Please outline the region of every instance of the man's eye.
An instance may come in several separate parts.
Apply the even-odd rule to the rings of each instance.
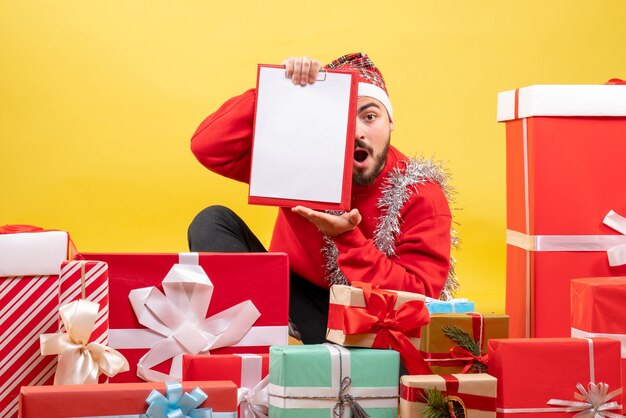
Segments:
[[[365,116],[366,120],[371,121],[373,121],[376,117],[376,115],[372,114],[368,114]]]

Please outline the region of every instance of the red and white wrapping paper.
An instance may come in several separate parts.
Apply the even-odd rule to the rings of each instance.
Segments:
[[[109,265],[110,315],[109,346],[118,350],[128,359],[131,369],[129,373],[121,373],[109,380],[113,382],[129,382],[138,381],[137,371],[143,379],[160,380],[181,379],[182,353],[204,353],[208,349],[213,353],[263,353],[268,351],[270,345],[286,344],[288,340],[288,263],[286,253],[261,253],[231,254],[215,253],[147,254],[78,254],[77,259],[105,261]],[[257,309],[260,315],[243,337],[231,335],[243,331],[241,326],[229,326],[215,320],[225,315],[232,315],[242,302]],[[207,290],[207,276],[214,287],[212,291]],[[208,324],[211,320],[218,326],[214,329]],[[180,289],[170,293],[167,287]],[[164,287],[162,281],[171,284]]]
[[[183,355],[183,381],[208,380],[232,380],[238,387],[238,396],[239,416],[243,418],[266,418],[268,414],[269,396],[268,392],[269,354],[227,354],[221,355]]]
[[[626,310],[623,305],[626,300],[626,277],[597,277],[595,278],[576,279],[571,281],[571,299],[572,303],[571,330],[572,337],[603,338],[611,338],[621,342],[622,385],[626,387]]]
[[[39,334],[58,331],[59,271],[61,262],[67,258],[68,250],[68,234],[62,231],[20,232],[23,228],[11,228],[0,226],[0,416],[4,418],[16,417],[18,409],[18,398],[20,387],[24,385],[40,385],[52,383],[57,360],[54,356],[44,357],[40,355]]]
[[[623,156],[626,150],[626,85],[539,85],[500,93],[498,99],[498,120],[506,122],[507,154],[507,312],[510,316],[510,336],[515,337],[567,337],[570,332],[570,301],[568,296],[571,279],[579,277],[625,276],[626,227],[617,225],[626,213],[626,178],[623,171]]]
[[[497,417],[516,418],[571,418],[574,412],[585,412],[590,415],[579,415],[593,417],[593,408],[597,408],[609,417],[620,416],[622,395],[621,397],[620,346],[618,341],[600,338],[595,339],[579,338],[536,338],[532,339],[493,339],[489,341],[489,374],[497,378]],[[596,385],[605,384],[605,396],[598,396],[592,384]],[[568,409],[576,406],[581,409]]]
[[[60,289],[59,306],[66,305],[73,301],[83,299],[94,302],[99,304],[99,309],[95,327],[91,333],[90,342],[94,342],[105,345],[108,345],[108,320],[109,306],[108,283],[108,267],[105,262],[97,261],[76,260],[74,261],[66,261],[61,264],[60,279]],[[61,320],[59,318],[59,331],[65,331]]]

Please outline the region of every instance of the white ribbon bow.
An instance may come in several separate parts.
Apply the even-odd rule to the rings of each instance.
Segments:
[[[59,308],[60,315],[67,333],[42,334],[40,338],[41,351],[42,355],[58,354],[59,358],[54,381],[54,385],[62,385],[92,383],[97,383],[100,372],[111,378],[120,372],[129,370],[128,362],[122,354],[115,350],[99,343],[88,343],[98,315],[99,304],[85,300],[77,300]]]
[[[267,376],[251,389],[246,387],[239,388],[237,393],[238,399],[238,404],[240,408],[240,415],[244,418],[268,418],[269,394],[268,390],[269,382],[269,376]]]
[[[137,376],[148,381],[169,381],[181,379],[182,354],[195,354],[206,352],[211,349],[233,345],[240,341],[260,316],[259,312],[249,299],[212,316],[206,318],[214,287],[209,278],[201,267],[197,265],[175,264],[168,273],[162,283],[165,295],[155,287],[150,287],[132,290],[129,295],[130,302],[140,323],[163,337],[139,361],[137,368]],[[173,358],[169,375],[151,369],[155,366]]]
[[[618,395],[622,392],[622,388],[616,390],[610,393],[608,392],[609,384],[601,383],[596,384],[592,382],[588,384],[588,390],[586,390],[582,384],[578,383],[576,386],[580,393],[574,393],[574,396],[578,401],[554,399],[550,399],[547,404],[551,405],[568,407],[564,412],[578,412],[573,418],[600,418],[604,417],[613,418],[623,418],[623,415],[606,411],[615,410],[620,410],[622,406],[615,401],[609,402],[610,399]]]
[[[626,244],[622,244],[611,248],[607,251],[610,266],[618,266],[626,264]],[[606,225],[614,229],[622,234],[626,235],[626,218],[622,217],[612,210],[606,215],[606,216],[603,222]]]

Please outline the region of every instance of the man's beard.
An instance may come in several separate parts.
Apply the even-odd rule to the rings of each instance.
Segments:
[[[367,186],[375,181],[382,171],[385,165],[389,149],[389,138],[384,148],[379,155],[373,155],[373,149],[360,140],[355,141],[357,146],[368,150],[371,156],[375,161],[373,170],[369,173],[361,169],[357,169],[353,171],[352,181],[354,185],[363,186]]]

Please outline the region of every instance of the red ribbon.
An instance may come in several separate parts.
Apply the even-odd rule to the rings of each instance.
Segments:
[[[465,362],[465,365],[461,372],[463,374],[467,373],[474,363],[478,362],[486,366],[487,366],[488,362],[488,354],[480,356],[476,356],[471,352],[459,346],[454,346],[450,351],[450,355],[454,358]]]
[[[14,225],[6,225],[0,226],[0,234],[26,233],[27,232],[44,232],[45,230],[41,227],[30,225],[24,225],[16,224]]]
[[[626,84],[626,80],[624,80],[617,78],[612,78],[605,83],[605,85],[622,85]]]
[[[419,336],[421,327],[429,323],[430,317],[423,301],[410,301],[401,305],[398,309],[394,309],[398,297],[397,293],[372,288],[369,284],[355,282],[352,285],[363,290],[366,306],[365,308],[350,307],[344,310],[344,321],[345,327],[343,331],[347,335],[367,333],[377,333],[371,348],[394,349],[399,352],[403,362],[410,374],[428,374],[432,373],[418,349],[412,344],[407,335]]]

